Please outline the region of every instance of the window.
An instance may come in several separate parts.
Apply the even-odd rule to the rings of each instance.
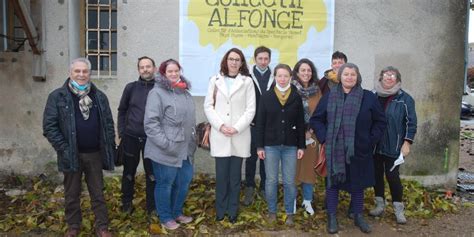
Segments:
[[[10,0],[0,0],[0,17],[1,15],[0,24],[0,51],[6,51],[15,52],[24,51],[24,45],[27,41],[24,31],[19,20],[15,14],[14,8]]]
[[[92,67],[91,76],[95,78],[105,78],[116,77],[117,67],[117,0],[86,0],[85,5],[85,41],[84,45],[85,51],[85,56],[91,61]]]

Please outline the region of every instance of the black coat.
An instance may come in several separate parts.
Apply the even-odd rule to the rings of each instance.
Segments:
[[[256,106],[256,112],[253,120],[252,121],[251,126],[255,126],[256,125],[257,117],[257,113],[260,99],[261,95],[267,91],[268,91],[267,88],[269,83],[270,83],[270,85],[273,80],[272,76],[271,75],[271,71],[269,67],[266,75],[268,75],[268,78],[267,87],[261,88],[260,88],[258,79],[259,77],[255,74],[259,72],[257,72],[256,66],[257,65],[253,66],[253,74],[251,74],[254,85],[255,92]]]
[[[306,149],[305,140],[304,110],[301,97],[298,94],[295,86],[291,85],[291,92],[287,101],[284,106],[281,105],[274,91],[274,84],[270,90],[266,92],[261,96],[257,113],[257,122],[256,126],[257,132],[257,148],[262,148],[265,146],[276,146],[280,145],[295,146],[301,149]]]
[[[373,152],[376,144],[383,136],[386,126],[385,114],[376,96],[370,91],[364,90],[364,92],[359,113],[356,120],[354,151],[354,155],[350,161],[348,173],[347,182],[343,187],[349,189],[349,187],[360,189],[373,186],[375,183],[374,175]],[[328,122],[327,119],[327,109],[329,93],[323,96],[318,105],[310,120],[310,126],[315,131],[317,139],[323,144],[326,139],[326,134]]]
[[[55,90],[49,94],[43,116],[43,134],[53,146],[57,153],[58,165],[59,172],[75,172],[79,171],[79,163],[76,133],[75,110],[72,95],[68,88],[68,83],[70,79],[68,78],[62,87]],[[115,136],[114,123],[108,100],[105,94],[92,84],[91,90],[96,93],[91,93],[92,97],[92,101],[96,102],[99,108],[100,126],[100,144],[102,159],[103,169],[108,170],[114,170],[115,142]]]
[[[121,137],[125,134],[135,137],[140,137],[145,138],[146,136],[143,123],[144,119],[145,109],[147,98],[149,92],[154,86],[156,80],[146,81],[140,78],[139,80],[132,82],[128,83],[124,89],[120,102],[118,109],[118,129],[119,137]]]

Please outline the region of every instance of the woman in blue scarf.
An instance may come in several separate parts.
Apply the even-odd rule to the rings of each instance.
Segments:
[[[338,74],[338,79],[341,83],[322,98],[310,120],[310,125],[315,132],[319,142],[325,146],[327,167],[326,201],[328,218],[327,231],[332,234],[338,231],[336,212],[338,201],[339,190],[342,189],[350,192],[354,218],[354,224],[359,227],[361,231],[367,233],[371,232],[371,228],[362,216],[364,193],[364,189],[374,185],[374,169],[372,156],[375,144],[380,140],[386,126],[384,112],[376,97],[372,92],[362,89],[361,84],[362,79],[358,68],[355,64],[347,63],[340,67]]]

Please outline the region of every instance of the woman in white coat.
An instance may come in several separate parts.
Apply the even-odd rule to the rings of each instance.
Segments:
[[[208,90],[204,104],[204,111],[208,120],[211,125],[210,141],[211,147],[211,156],[215,157],[216,177],[216,221],[222,221],[227,213],[230,223],[236,223],[238,215],[241,177],[241,170],[243,159],[250,157],[250,143],[251,139],[250,124],[255,114],[256,104],[254,86],[242,51],[236,48],[231,48],[224,56],[221,62],[220,73],[210,79]]]

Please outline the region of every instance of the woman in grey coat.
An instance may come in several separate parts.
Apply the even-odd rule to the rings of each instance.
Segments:
[[[144,121],[145,131],[148,137],[145,147],[145,158],[151,159],[156,180],[155,193],[155,204],[160,221],[166,229],[174,230],[179,227],[179,223],[185,224],[191,222],[193,218],[182,214],[183,207],[193,175],[193,157],[196,147],[194,135],[195,119],[195,107],[193,99],[189,92],[190,84],[181,74],[181,66],[176,60],[170,59],[161,63],[154,88],[150,91],[148,95]]]

